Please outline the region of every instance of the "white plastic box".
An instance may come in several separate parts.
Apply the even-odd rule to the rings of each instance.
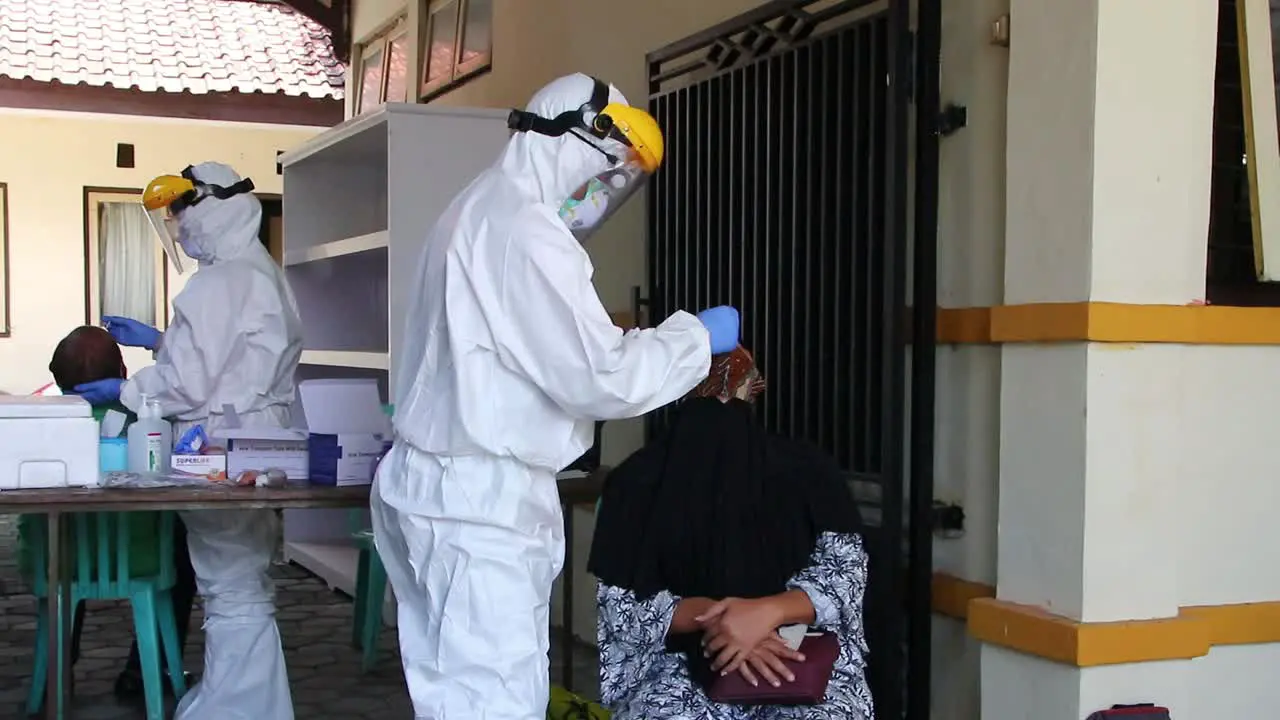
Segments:
[[[0,396],[0,489],[40,489],[70,487],[92,487],[99,485],[99,430],[90,405],[78,396]]]

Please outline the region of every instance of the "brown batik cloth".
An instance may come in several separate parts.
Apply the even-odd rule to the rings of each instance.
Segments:
[[[691,391],[691,396],[700,397],[714,397],[726,402],[737,395],[740,388],[749,386],[745,401],[752,402],[765,388],[765,380],[756,365],[752,354],[740,345],[732,351],[713,356],[709,376]]]

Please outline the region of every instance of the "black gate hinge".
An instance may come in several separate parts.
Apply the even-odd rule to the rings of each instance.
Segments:
[[[967,126],[967,107],[954,104],[947,104],[939,114],[935,126],[936,134],[941,137],[947,137]]]
[[[931,528],[935,534],[951,538],[958,537],[964,534],[966,517],[963,507],[956,504],[941,501],[934,499],[931,516]]]

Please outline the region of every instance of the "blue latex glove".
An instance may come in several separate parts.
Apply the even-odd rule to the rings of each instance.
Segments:
[[[131,347],[139,347],[154,351],[159,345],[161,334],[159,330],[131,318],[116,316],[103,316],[102,320],[105,328],[119,344]]]
[[[93,406],[107,405],[118,403],[122,386],[125,380],[117,378],[108,378],[75,386],[74,393],[82,397]]]
[[[712,354],[720,354],[729,352],[735,349],[739,343],[740,321],[738,309],[728,306],[718,306],[698,312],[697,317],[709,331],[711,350]]]

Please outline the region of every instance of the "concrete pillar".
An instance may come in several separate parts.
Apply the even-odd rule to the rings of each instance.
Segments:
[[[1011,0],[1004,304],[1110,302],[1152,305],[1191,305],[1203,298],[1208,218],[1217,3],[1210,0]],[[1167,541],[1179,512],[1168,484],[1179,463],[1176,442],[1184,419],[1177,390],[1183,366],[1183,346],[1070,342],[1011,344],[1002,347],[1000,477],[997,597],[1084,623],[1143,620],[1176,616],[1179,606],[1176,546]],[[1077,668],[989,645],[982,652],[982,717],[1076,720],[1115,702],[1157,701],[1175,706],[1186,701],[1182,678],[1187,661]]]

